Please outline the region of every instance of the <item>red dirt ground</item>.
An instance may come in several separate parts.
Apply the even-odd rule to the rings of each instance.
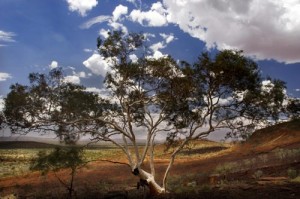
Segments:
[[[258,168],[249,169],[244,171],[232,172],[224,176],[218,176],[218,182],[228,181],[233,183],[224,184],[220,183],[213,184],[209,187],[201,185],[208,184],[211,180],[210,175],[217,165],[228,162],[254,158],[261,154],[269,154],[270,151],[280,146],[289,149],[300,149],[300,131],[294,131],[290,134],[285,131],[279,132],[277,127],[278,135],[266,142],[264,136],[258,133],[247,143],[235,147],[233,151],[229,151],[218,156],[204,159],[177,159],[173,168],[172,168],[170,176],[182,176],[181,183],[187,185],[192,179],[201,189],[194,189],[185,185],[186,192],[163,195],[156,198],[249,198],[300,198],[300,183],[292,183],[289,181],[281,181],[279,182],[271,181],[262,185],[253,179],[253,174]],[[93,162],[84,167],[79,170],[75,180],[75,188],[79,198],[110,198],[106,194],[115,191],[120,191],[126,193],[135,193],[134,198],[142,197],[136,190],[136,183],[138,180],[135,176],[131,174],[130,168],[125,165],[114,164],[106,162]],[[0,179],[0,196],[5,196],[13,193],[17,194],[20,198],[65,198],[65,190],[55,177],[54,173],[50,173],[46,176],[41,176],[37,171],[23,176],[4,178]],[[278,162],[274,160],[271,165],[264,166],[259,168],[266,176],[283,176],[287,177],[286,171],[290,168],[294,168],[300,172],[300,157],[293,162]],[[168,163],[165,159],[156,160],[158,181],[161,182],[162,175]],[[64,170],[57,173],[62,179],[68,179],[69,171]],[[183,178],[189,175],[185,182]],[[276,139],[279,137],[285,139]],[[258,142],[259,139],[264,142]]]
[[[78,171],[75,182],[75,188],[81,195],[87,192],[90,194],[95,191],[99,193],[99,191],[103,193],[120,190],[134,190],[138,179],[130,173],[130,169],[125,165],[119,165],[106,162],[93,162]],[[38,198],[41,196],[45,195],[56,198],[60,198],[62,193],[66,192],[65,190],[52,173],[50,173],[46,176],[42,176],[37,172],[23,176],[6,178],[4,179],[0,179],[0,185],[1,197],[13,193],[17,193],[17,195],[27,198]],[[177,160],[171,172],[171,176],[187,175],[187,171],[191,174],[199,174],[200,172],[205,174],[201,176],[197,175],[197,179],[194,180],[198,183],[196,184],[209,183],[209,175],[215,166],[223,162],[228,162],[246,157],[240,153],[234,154],[231,153],[223,156],[204,160],[187,160],[181,159]],[[282,185],[279,190],[276,184],[273,185],[263,186],[255,184],[251,181],[252,185],[247,185],[245,190],[237,186],[233,187],[230,187],[231,192],[228,192],[218,189],[218,187],[212,188],[212,190],[216,189],[220,195],[215,195],[218,196],[229,195],[236,192],[236,196],[246,194],[243,192],[248,192],[255,195],[255,192],[260,191],[266,196],[268,192],[274,189],[280,192],[285,189],[293,199],[293,194],[296,196],[300,196],[300,184],[288,184]],[[283,174],[279,172],[285,171],[291,167],[296,168],[300,171],[300,162],[295,162],[297,163],[271,167],[259,168],[266,174]],[[225,177],[228,180],[242,180],[247,181],[252,178],[252,175],[255,170],[254,168],[253,171],[249,170],[244,172],[236,173],[232,173]],[[161,176],[167,165],[167,161],[160,160],[157,164],[157,175]],[[64,179],[68,179],[68,170],[58,172],[57,174]],[[191,193],[188,198],[196,197],[195,193]],[[165,197],[175,198],[178,196],[173,195],[169,195]],[[249,153],[246,158],[250,158]],[[251,156],[255,157],[255,153]],[[161,177],[157,178],[161,181]],[[300,145],[295,146],[300,148]],[[205,192],[200,194],[207,194]],[[230,197],[234,198],[235,196]]]

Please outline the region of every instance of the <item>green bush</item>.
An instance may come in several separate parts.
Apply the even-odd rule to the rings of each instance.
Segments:
[[[255,171],[257,172],[254,172],[253,176],[256,180],[260,179],[263,175],[263,171],[259,170]]]
[[[275,152],[275,154],[277,157],[278,158],[281,160],[285,160],[288,155],[288,154],[287,150],[281,149],[276,149]]]
[[[293,169],[294,168],[290,168],[287,170],[287,174],[290,179],[295,179],[298,175],[297,174],[297,170]]]
[[[237,163],[233,162],[228,162],[230,163],[221,164],[223,165],[218,165],[215,170],[215,172],[221,175],[222,175],[232,172],[236,171],[239,165]]]
[[[259,159],[264,163],[267,163],[268,159],[268,155],[266,154],[261,154],[263,155],[259,155]]]

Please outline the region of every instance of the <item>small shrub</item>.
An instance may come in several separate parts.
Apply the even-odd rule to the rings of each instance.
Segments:
[[[99,181],[98,184],[98,190],[100,190],[102,192],[106,192],[110,190],[110,186],[109,183],[108,183],[105,181]],[[86,184],[87,189],[88,188],[88,184]]]
[[[211,191],[211,187],[207,184],[205,184],[200,187],[200,191],[207,192]]]
[[[275,154],[280,160],[284,160],[287,156],[288,154],[286,150],[282,149],[276,149]]]
[[[268,155],[264,154],[262,155],[260,155],[259,158],[263,163],[267,163],[268,159]]]
[[[244,168],[247,169],[251,168],[255,168],[255,166],[257,163],[257,159],[256,158],[252,158],[250,159],[245,159],[243,160]]]
[[[189,187],[193,187],[194,189],[197,185],[197,182],[195,181],[190,181],[192,182],[188,182],[187,185]]]
[[[182,182],[182,178],[179,176],[170,176],[168,180],[168,189],[172,190],[173,191],[177,190],[180,186],[181,188]]]
[[[250,167],[251,163],[252,162],[248,159],[244,159],[246,160],[243,160],[243,162],[245,166],[246,167]]]
[[[298,157],[300,154],[300,149],[293,149],[291,150],[293,155],[293,156]]]
[[[219,185],[220,189],[223,189],[227,187],[228,185],[228,181],[226,179],[222,180],[224,179],[220,180]]]
[[[252,158],[251,161],[250,159],[252,167],[254,167],[257,161],[256,158]]]
[[[192,194],[197,194],[197,189],[196,189],[193,187],[184,186],[180,186],[176,188],[174,192],[177,194],[181,194],[185,193],[183,194],[187,193]]]
[[[19,197],[15,194],[10,194],[8,195],[7,195],[3,197],[0,198],[7,199],[16,199]]]
[[[233,162],[234,163],[227,163],[220,165],[217,166],[215,170],[215,172],[221,175],[223,175],[234,171],[237,170],[238,164]]]
[[[287,174],[290,179],[295,179],[297,176],[297,171],[295,169],[291,168],[290,167],[287,171]]]
[[[263,171],[259,170],[255,171],[257,172],[254,172],[253,176],[256,180],[260,179],[263,175]]]
[[[300,176],[297,177],[291,180],[291,182],[300,183]]]

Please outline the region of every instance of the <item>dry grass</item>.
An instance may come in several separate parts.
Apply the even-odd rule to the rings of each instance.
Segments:
[[[176,159],[194,159],[192,160],[201,159],[206,159],[210,158],[215,157],[229,153],[233,149],[232,147],[233,145],[229,143],[222,143],[206,140],[196,140],[198,141],[193,141],[186,145],[182,151],[177,155]],[[172,149],[166,150],[166,146],[164,144],[160,144],[155,147],[155,157],[158,159],[169,159],[174,149]]]
[[[271,174],[270,168],[277,164],[278,168],[288,163],[287,167],[282,167],[285,176],[289,167],[293,168],[300,172],[300,168],[296,165],[299,160],[300,133],[295,126],[288,130],[289,124],[281,124],[278,128],[273,127],[263,130],[256,134],[246,143],[236,146],[224,143],[220,143],[204,140],[191,142],[178,156],[172,169],[169,182],[172,189],[181,193],[185,193],[194,190],[202,190],[202,183],[206,183],[210,174],[217,173],[223,175],[229,174],[229,176],[238,177],[242,174],[248,173],[253,180],[253,175],[259,177],[261,173],[254,173],[261,169],[263,176]],[[134,189],[137,180],[134,176],[130,174],[130,169],[124,165],[110,164],[112,163],[98,161],[89,163],[86,167],[80,169],[75,182],[77,190],[90,192],[91,190],[97,193],[114,190]],[[33,190],[45,190],[45,188],[53,193],[60,193],[61,187],[57,181],[51,173],[45,178],[40,177],[39,173],[29,173],[21,175],[16,173],[10,177],[0,178],[0,187],[2,187],[3,193],[9,194],[13,192],[18,192],[24,194]],[[121,150],[115,148],[89,149],[85,153],[86,158],[90,160],[101,159],[108,159],[123,162],[128,162]],[[156,177],[160,180],[161,176],[165,169],[172,150],[165,151],[166,147],[162,144],[157,144],[155,148],[155,163],[157,167],[157,172]],[[11,160],[19,157],[20,162],[31,157],[25,150],[21,150],[13,149],[16,151],[0,151],[0,158],[7,160]],[[66,170],[61,170],[59,175],[68,177],[69,171]],[[294,183],[300,183],[299,176],[291,181]],[[142,152],[143,146],[138,149]],[[148,164],[146,160],[145,164],[146,168]],[[203,189],[209,189],[209,187],[203,187]],[[275,148],[284,147],[281,149],[273,149]]]

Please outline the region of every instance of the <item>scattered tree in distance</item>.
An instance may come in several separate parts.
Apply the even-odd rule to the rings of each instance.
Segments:
[[[79,147],[72,145],[74,146],[57,147],[49,153],[45,151],[39,151],[36,159],[32,160],[30,170],[38,170],[45,174],[49,172],[49,171],[53,171],[55,176],[61,184],[65,187],[68,192],[69,198],[73,198],[76,194],[74,187],[74,180],[76,175],[77,169],[83,166],[87,163],[84,159],[83,154],[83,148]],[[62,169],[70,170],[70,178],[68,182],[62,179],[56,172]]]

